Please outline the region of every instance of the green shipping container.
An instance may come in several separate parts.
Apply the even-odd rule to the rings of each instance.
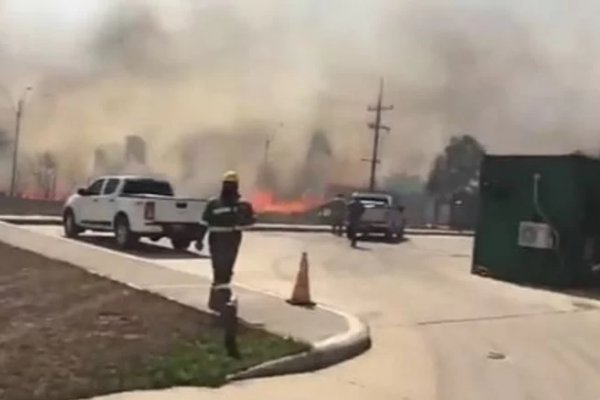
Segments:
[[[473,258],[473,272],[513,282],[562,288],[597,284],[597,271],[600,266],[600,161],[577,155],[561,156],[486,156],[483,161],[480,179],[480,202]],[[532,245],[540,231],[531,231],[531,225],[545,227],[549,245],[545,247]]]

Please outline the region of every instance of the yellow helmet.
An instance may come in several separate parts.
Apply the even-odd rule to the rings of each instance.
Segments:
[[[223,177],[223,182],[236,183],[240,182],[239,181],[239,178],[237,172],[233,171],[229,171],[225,173]]]

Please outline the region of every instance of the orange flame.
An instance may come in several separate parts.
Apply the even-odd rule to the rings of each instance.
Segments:
[[[32,185],[29,185],[22,189],[20,193],[17,194],[17,197],[27,200],[34,200],[57,201],[63,201],[67,199],[70,194],[68,189],[63,185],[58,185],[54,190],[49,193],[39,188]]]
[[[306,212],[316,207],[320,204],[320,201],[314,198],[305,198],[289,201],[283,201],[277,200],[274,194],[270,192],[256,192],[251,198],[251,202],[254,208],[257,213],[269,213],[290,214]]]

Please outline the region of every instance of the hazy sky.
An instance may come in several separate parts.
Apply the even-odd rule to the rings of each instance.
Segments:
[[[27,127],[31,147],[48,147],[66,154],[87,153],[102,141],[116,141],[128,133],[142,133],[158,144],[152,156],[158,167],[176,173],[172,150],[193,132],[244,133],[250,125],[278,135],[272,150],[281,157],[283,168],[290,170],[303,158],[302,150],[314,129],[326,129],[348,180],[363,181],[367,172],[359,160],[370,154],[366,106],[375,99],[379,76],[386,78],[386,100],[397,107],[384,117],[394,130],[384,137],[382,172],[423,172],[451,134],[469,133],[475,135],[493,152],[566,152],[581,148],[595,152],[599,147],[600,114],[596,111],[600,98],[600,1],[531,0],[369,0],[0,0],[0,82],[16,93],[30,82],[56,92],[54,101],[40,101],[32,108]],[[71,164],[80,165],[81,156]]]

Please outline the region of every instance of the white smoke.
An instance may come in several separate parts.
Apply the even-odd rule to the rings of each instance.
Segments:
[[[147,138],[152,168],[181,178],[198,192],[227,168],[237,168],[252,182],[263,152],[262,137],[275,134],[272,159],[281,175],[292,176],[304,159],[307,144],[315,129],[328,132],[339,164],[338,180],[356,184],[366,183],[368,168],[360,159],[370,156],[371,133],[365,125],[370,117],[365,107],[376,100],[379,77],[386,77],[385,101],[396,105],[384,118],[393,131],[382,138],[382,174],[399,172],[423,174],[448,137],[455,134],[473,134],[492,152],[540,153],[598,149],[596,130],[600,123],[600,114],[595,111],[599,98],[600,72],[598,61],[600,4],[593,1],[566,2],[557,0],[433,1],[371,0],[246,0],[242,1],[156,0],[45,0],[5,0],[0,3],[0,81],[17,96],[26,84],[37,87],[27,109],[23,147],[30,152],[50,150],[60,154],[62,175],[81,180],[90,170],[94,146],[137,134]],[[183,159],[198,148],[191,178]],[[11,128],[10,114],[0,113],[0,127]],[[248,133],[237,151],[232,143]],[[205,135],[212,148],[202,147]],[[214,140],[215,133],[226,139]]]

